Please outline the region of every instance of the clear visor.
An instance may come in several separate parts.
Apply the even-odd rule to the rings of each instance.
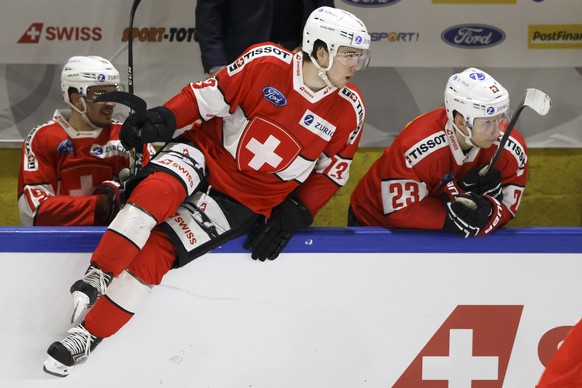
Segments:
[[[110,92],[119,90],[119,88],[117,84],[113,85],[93,86],[87,88],[87,95],[82,97],[84,97],[86,101],[93,103],[96,98]]]
[[[494,135],[498,133],[506,128],[509,121],[509,116],[505,113],[494,116],[488,117],[479,117],[474,119],[472,130],[474,136],[476,133],[488,135]]]
[[[336,53],[335,60],[346,66],[352,67],[357,66],[359,70],[363,70],[367,68],[370,59],[369,50],[364,50],[354,49],[347,52]]]

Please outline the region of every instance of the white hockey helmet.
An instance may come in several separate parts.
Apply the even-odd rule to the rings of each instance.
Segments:
[[[119,72],[108,60],[98,56],[73,56],[68,60],[63,69],[61,75],[61,88],[63,97],[66,103],[72,106],[69,95],[69,88],[75,88],[82,97],[87,98],[87,89],[92,86],[111,85],[119,86],[120,78]]]
[[[495,79],[485,72],[476,68],[468,68],[460,73],[452,75],[447,82],[446,89],[444,95],[444,101],[447,114],[449,120],[454,124],[454,118],[453,116],[455,111],[464,116],[469,133],[469,139],[471,136],[473,127],[476,118],[496,116],[502,114],[507,115],[510,105],[509,94],[505,88],[498,83]]]
[[[340,46],[346,46],[364,50],[362,57],[365,63],[362,63],[362,69],[367,66],[369,58],[369,50],[371,39],[363,22],[351,13],[340,9],[323,6],[313,11],[307,20],[304,28],[303,35],[302,50],[311,56],[313,53],[314,43],[318,40],[323,41],[327,46],[330,58],[328,66],[324,71],[329,70]]]

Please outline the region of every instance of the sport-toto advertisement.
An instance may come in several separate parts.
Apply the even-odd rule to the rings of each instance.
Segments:
[[[513,107],[517,106],[527,88],[538,88],[552,97],[553,109],[544,117],[525,111],[516,127],[524,134],[529,147],[582,147],[582,141],[582,38],[582,8],[579,0],[335,0],[336,7],[353,12],[364,21],[372,38],[370,67],[353,79],[363,92],[367,107],[367,120],[361,146],[387,146],[407,123],[420,114],[442,106],[444,87],[449,76],[469,66],[479,67],[494,76],[510,93]],[[72,0],[3,0],[0,18],[4,32],[0,37],[0,118],[0,147],[18,147],[31,129],[49,120],[56,108],[63,108],[59,82],[60,72],[65,61],[73,55],[99,55],[111,60],[121,73],[123,82],[127,83],[127,42],[134,38],[134,91],[152,106],[162,104],[188,83],[205,78],[202,68],[198,43],[194,40],[196,0],[142,1],[137,9],[132,32],[128,30],[131,1],[105,0],[79,3]],[[127,112],[120,108],[118,118],[123,119]]]
[[[535,388],[543,369],[569,330],[580,318],[582,287],[578,278],[582,270],[581,254],[405,253],[284,253],[276,261],[261,263],[250,260],[247,253],[212,253],[166,275],[161,285],[154,288],[146,306],[115,336],[105,339],[84,364],[76,367],[69,377],[59,380],[59,387],[100,387],[109,385],[133,387],[294,388]],[[72,304],[68,288],[87,267],[90,254],[72,253],[0,253],[6,273],[26,273],[26,283],[18,276],[5,277],[1,288],[12,293],[0,302],[5,319],[0,320],[0,336],[4,350],[0,365],[0,386],[13,387],[16,381],[24,387],[44,387],[55,382],[41,370],[47,346],[68,330]]]

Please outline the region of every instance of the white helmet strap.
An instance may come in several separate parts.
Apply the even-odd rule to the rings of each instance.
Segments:
[[[323,68],[319,63],[317,59],[317,53],[314,53],[314,56],[310,56],[311,62],[319,69],[318,74],[319,77],[325,82],[328,87],[336,87],[330,82],[328,75],[327,77],[327,72],[331,67],[333,62],[333,58],[328,48],[326,51],[329,53],[329,60],[327,68]]]
[[[81,98],[81,102],[83,106],[83,111],[79,110],[71,101],[69,104],[73,110],[74,110],[80,114],[82,119],[94,130],[97,130],[102,128],[96,125],[88,118],[87,113],[87,107],[86,102],[84,98]]]
[[[472,136],[472,129],[471,129],[469,124],[467,123],[465,127],[466,127],[469,134],[467,135],[461,131],[455,123],[453,120],[452,125],[453,127],[456,131],[464,140],[467,144],[473,147],[475,146],[471,140]]]
[[[327,77],[327,72],[325,71],[320,67],[316,65],[316,66],[320,68],[320,70],[318,73],[319,77],[325,82],[328,87],[335,87],[331,82],[329,79],[328,75]]]

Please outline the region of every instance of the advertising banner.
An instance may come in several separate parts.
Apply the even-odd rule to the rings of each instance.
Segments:
[[[387,146],[410,120],[443,104],[444,87],[449,76],[473,65],[488,72],[507,88],[515,107],[528,87],[540,88],[553,99],[553,108],[546,117],[525,113],[516,127],[524,136],[529,147],[582,147],[582,105],[582,10],[579,0],[381,0],[335,0],[336,6],[354,13],[365,22],[372,39],[370,68],[356,75],[353,81],[362,91],[367,107],[367,119],[361,145],[367,147]],[[134,91],[152,106],[163,104],[188,83],[204,79],[198,43],[194,39],[196,1],[183,0],[159,1],[142,1],[136,12],[133,31],[128,30],[131,1],[105,0],[80,4],[71,0],[36,1],[32,0],[4,0],[0,17],[5,32],[0,38],[0,49],[4,54],[0,60],[0,147],[18,147],[31,129],[50,120],[55,109],[65,107],[60,90],[60,72],[67,59],[75,55],[99,55],[111,60],[121,73],[123,84],[127,84],[127,41],[134,37]],[[121,107],[116,118],[123,120],[128,111]]]

